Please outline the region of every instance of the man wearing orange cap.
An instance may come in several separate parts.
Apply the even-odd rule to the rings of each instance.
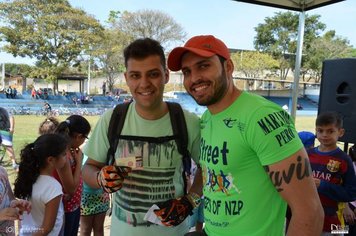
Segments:
[[[312,179],[307,155],[295,129],[293,121],[287,113],[277,105],[261,97],[236,88],[233,82],[234,65],[230,57],[229,50],[223,42],[211,35],[204,35],[191,38],[184,46],[173,49],[168,58],[168,66],[171,71],[183,70],[185,88],[198,104],[208,108],[201,118],[201,128],[200,161],[203,171],[203,192],[205,200],[205,235],[222,236],[230,235],[249,236],[284,235],[284,223],[287,204],[291,207],[292,217],[288,230],[288,235],[320,235],[323,221],[323,212],[317,192]]]

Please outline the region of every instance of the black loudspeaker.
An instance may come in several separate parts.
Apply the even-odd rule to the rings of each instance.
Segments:
[[[345,131],[345,135],[339,140],[346,143],[356,143],[356,58],[345,58],[341,59],[325,60],[323,63],[321,84],[319,100],[318,113],[329,111],[335,111],[341,114],[343,118],[343,124]]]

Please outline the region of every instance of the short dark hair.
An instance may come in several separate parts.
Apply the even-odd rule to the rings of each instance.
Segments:
[[[143,59],[149,56],[153,55],[157,55],[160,57],[162,66],[166,69],[166,60],[163,48],[159,42],[153,39],[149,38],[141,38],[143,39],[138,39],[129,44],[124,50],[124,55],[125,65],[127,68],[127,63],[130,58],[141,59]]]
[[[342,128],[343,126],[343,121],[341,116],[339,113],[332,111],[328,112],[325,112],[321,113],[318,115],[315,123],[316,125],[317,126],[334,125],[339,128]]]

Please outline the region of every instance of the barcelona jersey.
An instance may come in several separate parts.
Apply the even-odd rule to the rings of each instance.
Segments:
[[[338,207],[338,202],[349,202],[356,199],[356,178],[352,163],[351,158],[339,148],[329,152],[320,152],[317,147],[308,151],[308,153],[314,178],[320,180],[320,185],[318,188],[319,195],[325,214],[323,232],[331,232],[331,224],[338,225],[342,225],[337,215]]]

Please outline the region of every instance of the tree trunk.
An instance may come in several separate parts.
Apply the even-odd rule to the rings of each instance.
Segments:
[[[27,89],[27,78],[26,77],[22,77],[22,94],[24,94],[24,93]]]

